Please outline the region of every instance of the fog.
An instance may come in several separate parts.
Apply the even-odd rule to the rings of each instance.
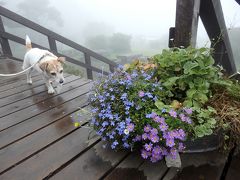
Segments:
[[[74,0],[0,0],[0,5],[1,5],[23,16],[76,42],[98,51],[102,50],[115,52],[110,48],[111,42],[119,37],[123,37],[130,42],[131,46],[129,50],[121,52],[127,54],[135,54],[140,53],[146,55],[151,55],[158,52],[163,48],[167,48],[168,42],[168,34],[169,28],[174,26],[175,22],[175,16],[176,0],[163,1],[157,0]],[[230,28],[240,27],[240,6],[233,0],[221,0],[227,27]],[[205,31],[200,21],[199,25],[198,36],[198,46],[209,45],[209,41]],[[95,43],[100,41],[101,43]]]

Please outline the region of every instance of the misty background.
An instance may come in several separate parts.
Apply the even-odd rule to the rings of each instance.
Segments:
[[[37,23],[57,33],[105,56],[118,62],[120,58],[120,63],[125,63],[129,60],[123,58],[130,57],[130,59],[151,56],[157,53],[161,53],[161,50],[168,47],[168,38],[169,28],[175,26],[175,22],[176,0],[163,1],[155,0],[89,0],[70,0],[66,1],[62,0],[0,0],[0,5]],[[240,6],[233,0],[221,0],[226,25],[233,34],[229,36],[233,40],[237,38],[240,43]],[[29,35],[32,41],[44,46],[48,48],[48,42],[45,36],[24,27],[3,17],[6,31],[10,32],[19,36],[25,39],[25,33]],[[210,42],[200,19],[199,24],[197,40],[197,47],[209,46]],[[70,56],[76,56],[83,61],[82,54],[58,42],[57,47],[59,51]],[[21,49],[24,48],[13,42],[10,42],[11,46]],[[239,49],[235,49],[236,57],[240,60]],[[24,57],[20,49],[17,56]],[[234,46],[237,46],[236,41]]]

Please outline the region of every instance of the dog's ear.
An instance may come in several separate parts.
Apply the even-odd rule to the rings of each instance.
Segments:
[[[58,57],[58,59],[57,60],[61,63],[65,63],[66,59],[65,57]]]
[[[46,62],[42,62],[44,63],[40,63],[39,66],[42,71],[47,71],[48,65],[48,63]]]

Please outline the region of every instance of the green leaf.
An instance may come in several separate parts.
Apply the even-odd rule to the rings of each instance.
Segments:
[[[162,109],[163,109],[165,105],[162,101],[159,100],[155,102],[156,107],[161,110]]]
[[[171,77],[167,79],[166,80],[163,84],[164,86],[169,88],[173,86],[179,78],[180,77]]]
[[[190,74],[191,70],[199,65],[198,64],[197,62],[193,62],[189,61],[185,63],[183,67],[184,69],[184,74]]]
[[[198,91],[195,89],[189,89],[187,92],[187,97],[189,98],[193,98],[194,94]]]

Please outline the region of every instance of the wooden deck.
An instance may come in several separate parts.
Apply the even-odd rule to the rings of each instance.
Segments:
[[[228,159],[228,155],[223,155],[217,151],[205,153],[193,154],[181,154],[183,168],[181,171],[175,168],[167,168],[164,161],[154,164],[142,160],[137,152],[132,153],[125,151],[117,153],[111,150],[102,148],[102,143],[98,137],[88,140],[89,130],[87,127],[89,119],[85,114],[81,116],[81,127],[74,127],[74,113],[81,108],[88,108],[88,93],[92,84],[91,81],[71,75],[66,75],[66,82],[60,94],[56,95],[48,95],[44,83],[39,75],[34,74],[33,79],[33,85],[27,85],[25,76],[10,78],[5,78],[1,77],[0,82],[0,180],[15,180],[57,179],[84,180],[107,179],[111,180],[142,179],[162,179],[166,180],[173,179],[191,180],[202,179],[207,179],[211,180],[218,179],[240,179],[240,159],[239,155],[233,156],[232,159]],[[8,59],[0,59],[0,73],[18,72],[21,68],[21,63]]]

